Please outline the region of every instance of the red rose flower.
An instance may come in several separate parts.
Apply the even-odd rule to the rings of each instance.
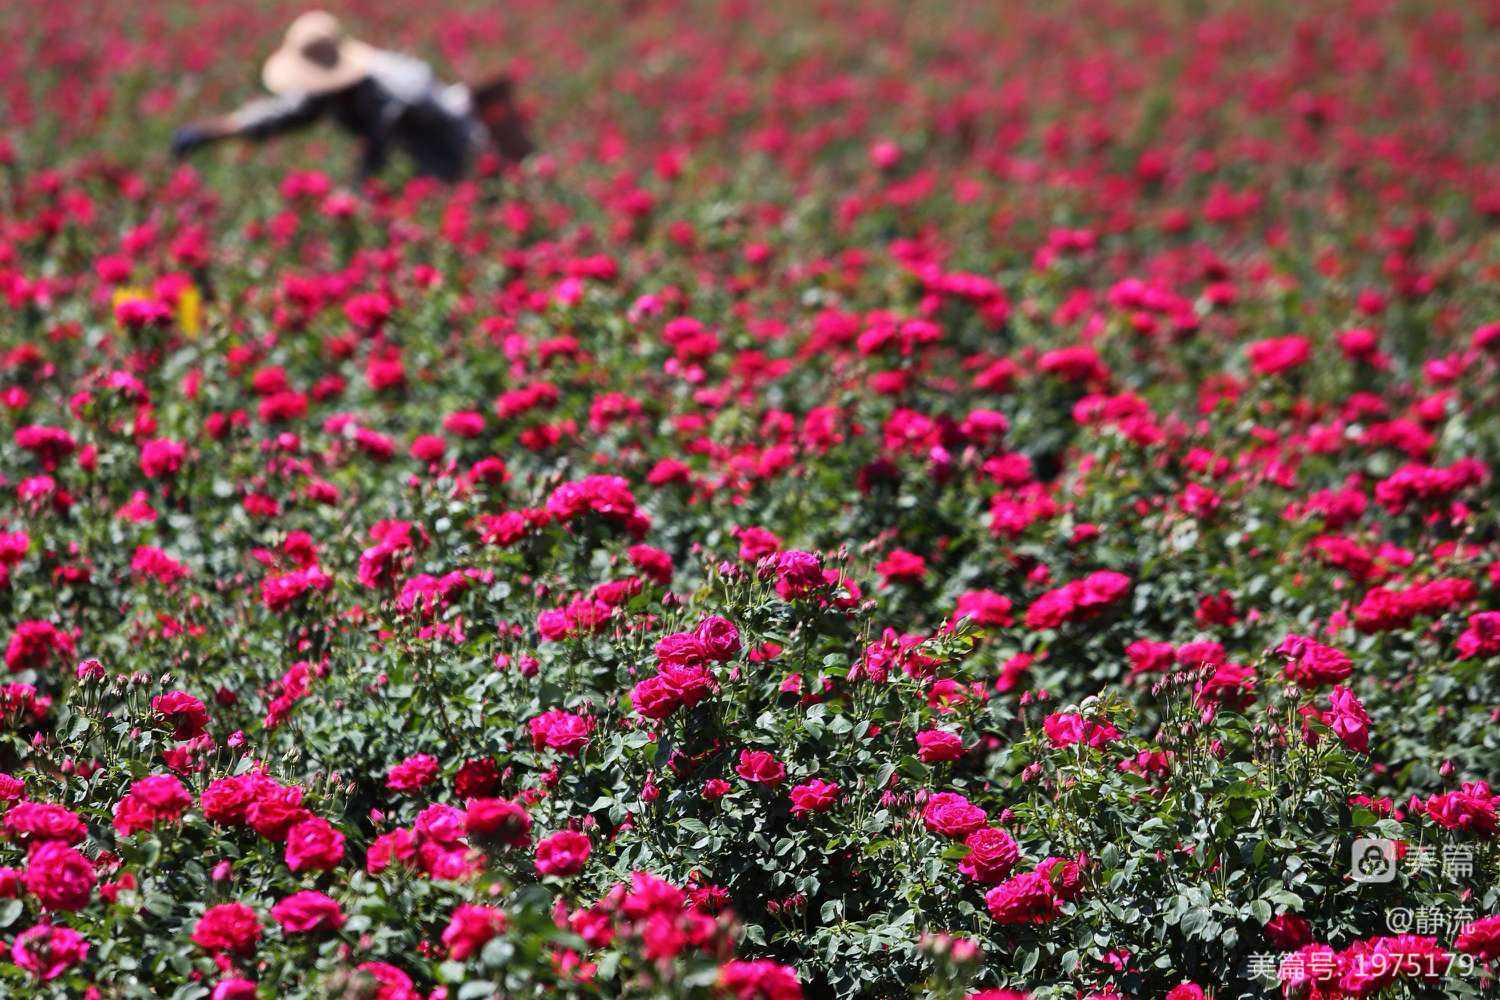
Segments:
[[[191,739],[204,732],[209,722],[209,715],[203,703],[198,699],[182,691],[171,691],[158,696],[152,700],[152,709],[172,727],[174,738],[181,740]]]
[[[16,965],[40,981],[45,982],[55,979],[87,958],[90,946],[83,937],[70,928],[42,923],[28,929],[17,936],[11,948],[11,958]]]
[[[392,766],[387,773],[386,787],[392,791],[405,792],[415,791],[429,784],[436,779],[439,769],[438,761],[433,756],[426,754],[416,754]]]
[[[262,779],[256,783],[255,797],[246,810],[246,822],[260,835],[276,842],[284,841],[291,827],[310,816],[311,812],[301,805],[303,794],[302,788],[294,786],[282,786],[269,779]]]
[[[946,762],[960,759],[966,753],[962,737],[944,730],[933,729],[917,733],[918,758],[927,763]]]
[[[659,721],[666,718],[682,704],[677,692],[659,675],[637,682],[631,690],[630,699],[634,710],[643,717]]]
[[[525,808],[518,803],[499,798],[470,799],[464,818],[464,830],[478,842],[485,842],[516,848],[524,848],[530,843],[531,817]]]
[[[832,808],[838,796],[839,788],[838,784],[815,778],[808,782],[794,787],[788,792],[792,803],[792,813],[797,816],[805,816],[811,813],[822,813]]]
[[[539,842],[536,847],[535,866],[542,875],[565,876],[572,875],[582,870],[591,852],[590,839],[584,834],[576,831],[564,830],[550,835]]]
[[[963,795],[952,792],[940,792],[931,795],[924,806],[923,813],[924,824],[928,830],[955,839],[961,839],[986,825],[989,818],[983,809],[973,804]]]
[[[736,960],[721,965],[719,972],[719,985],[722,991],[738,1000],[801,1000],[803,993],[795,969],[769,960],[746,961]]]
[[[1500,915],[1493,915],[1470,922],[1464,926],[1454,941],[1454,946],[1460,951],[1473,956],[1481,962],[1493,962],[1500,958]]]
[[[250,907],[238,902],[215,905],[207,909],[197,922],[191,936],[194,943],[211,952],[228,952],[243,956],[252,955],[263,932],[258,917]]]
[[[200,796],[200,806],[205,817],[212,822],[224,825],[240,825],[245,823],[247,810],[255,798],[260,776],[250,773],[214,780],[206,786]]]
[[[1264,930],[1267,940],[1278,949],[1284,951],[1293,951],[1311,942],[1312,938],[1311,926],[1305,918],[1289,913],[1284,913],[1274,917],[1266,923]]]
[[[337,901],[318,891],[304,890],[283,898],[273,907],[271,914],[285,933],[305,933],[337,930],[343,925],[345,918]]]
[[[709,652],[699,635],[691,633],[672,633],[658,640],[655,649],[658,666],[670,664],[683,665],[698,665],[710,659]]]
[[[78,843],[84,839],[87,833],[84,823],[76,814],[64,807],[54,804],[23,801],[10,808],[5,814],[2,825],[7,836],[27,847],[47,841],[60,841],[66,844]]]
[[[1009,875],[1019,858],[1019,848],[1010,834],[1003,830],[991,827],[984,827],[969,833],[964,842],[970,853],[959,863],[959,870],[975,881],[983,883],[999,883]]]
[[[285,850],[285,860],[291,871],[324,870],[333,868],[343,859],[345,837],[327,821],[319,817],[313,817],[299,822],[288,831]]]
[[[549,747],[571,756],[576,756],[586,743],[593,728],[593,721],[589,717],[554,709],[530,720],[528,725],[533,745],[537,749]]]
[[[454,776],[453,785],[455,793],[461,798],[466,799],[493,795],[500,789],[501,775],[493,757],[480,757],[465,761]]]
[[[711,615],[701,620],[695,630],[694,635],[709,658],[718,661],[726,661],[734,657],[741,649],[740,633],[736,626],[721,616]]]
[[[1001,925],[1037,924],[1050,922],[1059,913],[1058,902],[1051,884],[1045,875],[1035,872],[1016,876],[990,890],[985,896],[986,904],[993,919]]]
[[[172,775],[162,774],[148,776],[133,783],[128,793],[116,805],[113,825],[120,836],[127,836],[139,830],[148,829],[161,822],[177,821],[192,804],[191,796],[178,778]]]
[[[779,784],[786,774],[785,767],[770,753],[762,751],[741,750],[735,772],[747,782],[771,785]]]
[[[90,901],[97,879],[93,866],[81,852],[58,841],[47,841],[34,849],[28,860],[23,880],[26,890],[36,897],[44,907],[54,910],[76,911],[86,906]]]
[[[505,930],[507,923],[504,913],[495,908],[461,903],[455,910],[440,939],[448,950],[448,956],[451,960],[462,961],[470,957],[490,940]]]

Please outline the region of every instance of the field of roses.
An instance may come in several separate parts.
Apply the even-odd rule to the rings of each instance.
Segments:
[[[448,188],[393,173],[356,189],[350,144],[332,130],[171,161],[172,128],[254,96],[256,69],[298,7],[222,0],[106,4],[11,0],[0,47],[0,997],[456,1000],[535,997],[1301,1000],[1500,994],[1500,4],[1383,0],[1295,2],[735,0],[352,2],[335,8],[360,37],[427,56],[451,79],[513,72],[540,152]],[[1385,879],[1356,878],[1359,838],[1393,852]]]

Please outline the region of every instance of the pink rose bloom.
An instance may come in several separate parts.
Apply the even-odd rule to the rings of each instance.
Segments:
[[[177,777],[169,774],[148,775],[136,781],[131,786],[129,794],[144,801],[158,819],[177,819],[192,803],[191,796]]]
[[[973,804],[962,794],[951,792],[939,792],[930,796],[924,806],[923,815],[924,824],[929,831],[955,839],[962,839],[987,824],[988,817],[984,809]]]
[[[200,795],[200,807],[205,817],[212,822],[223,825],[240,825],[246,823],[246,813],[255,796],[260,776],[252,773],[217,779],[209,783]]]
[[[695,629],[694,635],[709,658],[721,662],[732,659],[741,649],[741,640],[738,628],[722,616],[713,615],[704,618]]]
[[[1024,621],[1028,629],[1036,630],[1057,628],[1072,618],[1077,607],[1075,591],[1069,587],[1063,587],[1046,592],[1036,599],[1027,609]]]
[[[433,756],[426,754],[416,754],[391,767],[387,774],[386,785],[391,791],[407,792],[414,791],[430,783],[437,777],[439,769],[438,761]]]
[[[277,842],[285,841],[292,827],[311,816],[311,812],[302,805],[303,790],[296,786],[283,786],[268,778],[263,778],[256,783],[256,796],[246,809],[245,815],[248,825],[262,836]]]
[[[418,815],[413,825],[413,831],[419,840],[447,845],[457,845],[462,841],[466,828],[467,817],[463,811],[445,803],[435,803],[426,807]]]
[[[288,831],[284,858],[292,871],[332,869],[343,859],[345,837],[323,818],[314,817],[300,821]]]
[[[490,940],[506,929],[507,921],[503,912],[496,908],[469,904],[460,904],[455,910],[440,939],[448,950],[448,958],[457,961],[463,961],[478,951]]]
[[[1303,689],[1317,688],[1325,684],[1334,684],[1349,677],[1352,672],[1352,665],[1348,656],[1338,649],[1325,645],[1305,636],[1290,633],[1276,649],[1277,653],[1288,659],[1284,671],[1288,679]]]
[[[542,639],[550,641],[556,641],[565,638],[573,631],[574,623],[566,611],[562,609],[548,609],[539,614],[537,620],[537,630]]]
[[[1090,574],[1083,580],[1076,599],[1079,608],[1092,609],[1111,604],[1125,596],[1133,585],[1130,577],[1117,571],[1101,570]]]
[[[1267,940],[1279,950],[1288,951],[1302,947],[1312,941],[1311,925],[1306,919],[1295,914],[1284,913],[1274,917],[1265,925],[1264,930]]]
[[[254,911],[242,903],[232,902],[214,906],[207,909],[197,922],[191,936],[192,941],[210,952],[230,952],[243,956],[252,955],[262,935],[262,928]]]
[[[416,859],[416,847],[415,838],[410,830],[403,828],[398,828],[379,836],[371,843],[366,856],[366,871],[373,875],[384,871],[393,864],[411,865]]]
[[[1488,657],[1500,653],[1500,611],[1479,612],[1469,617],[1467,630],[1458,637],[1457,646],[1461,658]]]
[[[1492,838],[1500,827],[1500,822],[1497,818],[1497,807],[1500,803],[1500,796],[1492,795],[1488,783],[1482,782],[1465,783],[1456,791],[1429,796],[1425,804],[1429,816],[1439,825],[1447,829],[1459,830]]]
[[[238,977],[228,977],[216,983],[210,996],[210,1000],[256,1000],[258,985],[253,981]]]
[[[11,948],[11,957],[15,964],[42,982],[53,980],[86,959],[89,951],[89,943],[71,928],[42,923],[32,927],[17,936]]]
[[[542,875],[569,876],[581,871],[591,854],[591,844],[587,835],[576,831],[562,830],[550,835],[539,842],[536,847],[535,866]]]
[[[835,803],[839,790],[838,784],[815,778],[808,782],[794,787],[790,790],[789,795],[792,802],[792,814],[803,817],[811,813],[820,813],[829,810]]]
[[[1247,665],[1234,663],[1224,663],[1217,666],[1212,674],[1197,684],[1196,692],[1201,703],[1218,705],[1233,710],[1243,710],[1254,702],[1257,677],[1253,668]]]
[[[60,841],[66,844],[78,843],[86,837],[88,831],[79,816],[65,807],[50,803],[23,801],[18,803],[6,812],[0,825],[8,837],[27,847],[47,841]]]
[[[1363,706],[1351,689],[1336,685],[1330,694],[1330,709],[1323,714],[1323,720],[1334,732],[1344,744],[1354,751],[1362,753],[1368,751],[1370,719]]]
[[[204,732],[209,722],[209,715],[203,703],[188,693],[180,691],[171,691],[155,697],[152,702],[152,710],[173,727],[174,738],[181,740],[190,739]]]
[[[47,910],[78,911],[89,904],[97,880],[93,865],[81,852],[58,841],[47,841],[34,849],[29,857],[23,879],[24,886]]]
[[[593,720],[586,716],[571,713],[557,709],[552,709],[530,720],[528,726],[534,749],[548,747],[575,757],[586,743],[593,728]]]
[[[747,782],[771,785],[776,785],[784,778],[786,773],[784,765],[777,761],[773,755],[764,751],[741,750],[735,770],[737,774]]]
[[[944,730],[925,730],[916,734],[919,758],[925,763],[944,762],[958,760],[964,755],[965,751],[962,737]]]
[[[1103,747],[1119,738],[1120,732],[1111,724],[1090,722],[1077,713],[1054,713],[1044,719],[1043,730],[1054,747],[1063,747],[1081,743],[1096,748]]]
[[[517,848],[529,846],[532,819],[523,805],[506,799],[490,798],[470,799],[464,817],[464,831],[477,841]]]
[[[286,933],[304,933],[336,930],[343,925],[345,918],[337,901],[318,891],[304,890],[286,897],[277,903],[271,911],[273,917]]]
[[[645,718],[659,721],[666,718],[682,705],[678,692],[659,675],[638,681],[631,690],[630,700],[635,712]]]
[[[701,664],[711,658],[709,651],[701,637],[694,633],[671,633],[657,641],[655,648],[658,666],[667,665],[693,666]]]
[[[802,1000],[803,994],[795,969],[769,960],[744,961],[735,959],[721,966],[719,972],[719,987],[721,992],[738,1000]]]
[[[154,439],[145,443],[141,449],[140,466],[143,474],[149,479],[173,475],[180,469],[186,454],[186,448],[182,443],[169,439]]]
[[[920,555],[904,549],[897,548],[891,551],[887,557],[875,567],[876,572],[881,575],[885,584],[889,585],[899,582],[920,582],[927,572],[926,560]]]
[[[958,598],[954,614],[955,619],[967,618],[979,625],[994,627],[1004,627],[1012,624],[1012,601],[1008,598],[989,589],[963,592]]]
[[[1205,994],[1202,988],[1193,982],[1185,982],[1173,988],[1166,994],[1165,1000],[1205,1000]]]
[[[1086,856],[1081,853],[1076,860],[1050,856],[1039,863],[1034,870],[1047,877],[1059,899],[1071,900],[1081,892]]]
[[[419,842],[417,849],[418,868],[430,878],[452,881],[462,881],[476,876],[482,869],[482,855],[478,852],[461,845],[455,846],[434,842]]]
[[[1030,872],[1012,878],[990,890],[985,897],[986,904],[993,919],[1001,925],[1047,924],[1059,914],[1058,902],[1051,883],[1046,876],[1037,872]]]
[[[417,992],[410,977],[394,966],[384,962],[372,961],[358,965],[357,971],[364,972],[373,978],[377,983],[376,1000],[421,1000],[421,994]]]
[[[676,699],[682,707],[691,708],[708,697],[715,687],[714,677],[707,667],[701,664],[662,663],[658,677],[662,683],[671,689]]]
[[[974,881],[991,884],[1000,882],[1007,877],[1019,859],[1019,848],[1010,834],[1003,830],[991,827],[984,827],[969,833],[964,842],[970,853],[959,863],[960,871]]]
[[[1500,958],[1500,915],[1492,915],[1471,922],[1465,925],[1454,941],[1454,945],[1459,951],[1472,955],[1481,962],[1492,962]]]
[[[1307,363],[1311,356],[1311,343],[1306,338],[1297,336],[1267,339],[1250,344],[1246,350],[1253,372],[1262,375],[1275,375],[1295,368]]]

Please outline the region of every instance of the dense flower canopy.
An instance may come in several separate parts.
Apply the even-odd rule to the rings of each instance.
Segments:
[[[1500,952],[1500,541],[1495,474],[1500,465],[1500,32],[1494,5],[1351,0],[1312,4],[740,2],[345,4],[360,36],[422,53],[455,78],[512,72],[541,152],[446,188],[394,171],[355,189],[342,136],[316,130],[265,149],[215,148],[184,164],[163,154],[172,125],[241,99],[292,8],[239,3],[72,4],[17,0],[0,48],[0,780],[0,995],[195,998],[657,996],[781,1000],[828,996],[1068,1000],[1493,995]]]

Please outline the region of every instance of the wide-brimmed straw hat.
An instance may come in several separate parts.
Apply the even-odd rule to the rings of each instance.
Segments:
[[[347,36],[334,16],[322,11],[312,11],[299,16],[289,27],[282,46],[268,58],[263,68],[262,80],[266,88],[276,94],[298,93],[317,94],[343,89],[359,81],[366,73],[373,48]]]

